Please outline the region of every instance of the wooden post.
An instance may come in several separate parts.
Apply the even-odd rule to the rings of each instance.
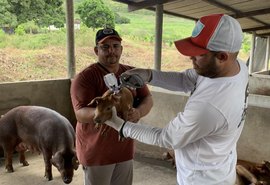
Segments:
[[[155,51],[154,55],[155,61],[154,69],[159,70],[161,70],[161,61],[162,41],[162,37],[163,19],[163,4],[157,4],[156,7],[156,23],[155,44]]]
[[[270,43],[270,38],[268,35],[267,39],[266,50],[265,65],[265,70],[268,71],[269,67],[269,51],[270,47],[269,49]]]
[[[73,0],[66,0],[66,25],[67,35],[66,33],[67,39],[67,56],[68,74],[68,78],[73,78],[75,74],[75,59],[74,34],[74,13],[73,4]]]
[[[250,75],[253,71],[253,68],[254,56],[256,41],[256,34],[257,33],[253,32],[252,37],[251,49],[250,53],[249,66],[249,73]]]

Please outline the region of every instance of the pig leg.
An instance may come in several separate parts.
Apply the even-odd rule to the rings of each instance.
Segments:
[[[29,164],[26,160],[25,155],[25,151],[20,151],[19,153],[19,157],[20,163],[24,166],[29,166]]]
[[[4,153],[5,157],[5,167],[7,172],[9,173],[14,172],[14,170],[12,164],[12,159],[13,151],[14,153],[13,147],[7,146],[3,146]]]
[[[49,181],[53,179],[52,174],[52,166],[51,161],[52,153],[51,153],[47,151],[43,151],[43,155],[45,166],[45,173],[44,177]]]
[[[25,143],[22,142],[18,144],[15,148],[15,149],[19,154],[19,160],[22,165],[23,163],[23,166],[28,166],[29,164],[26,160],[25,156],[25,152],[27,149],[27,145],[26,147]]]

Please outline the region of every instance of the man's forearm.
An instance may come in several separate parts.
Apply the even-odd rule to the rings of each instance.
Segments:
[[[148,96],[144,98],[140,104],[136,109],[140,112],[140,117],[142,117],[148,114],[150,111],[153,105],[152,95],[148,95]]]
[[[80,109],[76,111],[75,110],[75,114],[77,121],[79,121],[81,123],[87,123],[92,122],[94,115],[95,108],[85,107]]]

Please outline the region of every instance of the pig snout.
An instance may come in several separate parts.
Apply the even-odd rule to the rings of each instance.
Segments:
[[[68,184],[72,182],[72,177],[63,177],[63,179],[62,179],[65,184]]]
[[[72,167],[66,167],[62,169],[58,169],[61,175],[62,181],[66,184],[67,184],[71,183],[73,178],[74,172],[74,168]]]
[[[74,170],[77,170],[78,166],[76,165],[79,165],[74,163],[72,166],[67,167],[63,169],[60,169],[59,171],[61,175],[62,181],[66,184],[68,184],[72,182],[74,173]],[[75,162],[78,163],[78,162],[79,161]]]

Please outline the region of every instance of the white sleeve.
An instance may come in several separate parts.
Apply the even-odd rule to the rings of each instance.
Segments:
[[[226,123],[224,118],[217,109],[212,106],[205,103],[190,103],[186,108],[184,112],[180,112],[173,120],[171,120],[167,126],[163,128],[159,128],[146,125],[136,124],[129,122],[127,122],[123,129],[123,135],[147,144],[160,146],[161,147],[171,148],[175,149],[184,147],[186,145],[204,137],[208,135],[214,134],[220,127],[224,127]]]
[[[198,76],[198,75],[194,69],[189,69],[182,72],[168,72],[152,70],[152,79],[149,84],[155,86],[161,87],[166,89],[174,91],[178,91],[189,92],[193,90],[197,80]]]

